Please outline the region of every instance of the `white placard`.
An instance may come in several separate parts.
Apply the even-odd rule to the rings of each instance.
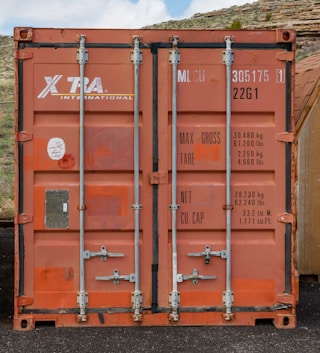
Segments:
[[[47,150],[49,157],[53,160],[61,160],[65,154],[65,143],[63,139],[55,137],[50,139],[47,146]]]

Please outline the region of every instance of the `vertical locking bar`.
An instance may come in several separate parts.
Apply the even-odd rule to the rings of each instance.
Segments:
[[[231,67],[234,60],[233,53],[231,48],[232,40],[231,36],[226,36],[225,39],[226,45],[226,49],[223,55],[223,60],[226,66],[226,203],[225,207],[226,213],[226,252],[227,256],[226,261],[226,290],[223,294],[223,301],[226,308],[225,320],[231,320],[233,317],[232,311],[233,297],[234,295],[232,290],[231,275],[231,214],[232,210],[231,189]]]
[[[177,280],[177,244],[176,215],[178,207],[176,200],[177,176],[177,66],[180,61],[180,54],[178,48],[178,36],[174,36],[172,39],[172,49],[170,52],[170,56],[169,60],[172,66],[172,202],[170,206],[172,213],[172,291],[169,296],[169,301],[171,305],[171,310],[170,319],[174,321],[178,321],[179,296]]]
[[[85,234],[84,213],[86,208],[85,203],[85,196],[84,173],[84,153],[85,149],[84,144],[84,106],[85,96],[84,73],[84,68],[86,63],[88,59],[88,55],[87,51],[85,47],[86,35],[80,35],[80,45],[79,49],[77,53],[77,57],[80,68],[80,95],[79,99],[80,107],[80,150],[79,152],[80,156],[79,160],[80,176],[80,194],[79,196],[80,200],[79,205],[80,239],[80,288],[77,299],[80,310],[78,317],[78,321],[83,321],[84,323],[87,319],[86,310],[88,299],[88,295],[85,289],[84,248],[84,238]]]
[[[141,321],[141,312],[142,294],[140,288],[140,251],[139,247],[140,235],[140,227],[139,220],[141,205],[140,206],[139,183],[140,166],[139,159],[139,66],[142,61],[142,55],[140,49],[140,41],[139,36],[134,36],[133,39],[134,45],[134,49],[131,54],[131,60],[134,66],[134,205],[132,205],[134,212],[134,229],[135,265],[135,291],[131,294],[134,313],[133,317],[134,321]]]

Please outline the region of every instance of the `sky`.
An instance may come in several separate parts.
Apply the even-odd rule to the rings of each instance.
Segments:
[[[0,34],[5,35],[12,35],[14,26],[21,27],[27,26],[33,27],[84,28],[140,28],[144,26],[171,20],[177,20],[191,17],[195,13],[206,12],[223,8],[227,8],[236,5],[241,5],[254,2],[256,0],[30,0],[26,1],[18,0],[0,0]]]

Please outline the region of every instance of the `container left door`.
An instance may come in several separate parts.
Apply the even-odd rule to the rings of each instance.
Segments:
[[[18,277],[15,328],[33,328],[36,321],[54,321],[56,326],[73,326],[82,321],[84,325],[117,324],[129,325],[140,319],[141,306],[147,307],[151,305],[152,217],[152,186],[141,189],[143,184],[149,185],[152,168],[152,104],[151,55],[142,56],[137,42],[135,50],[131,43],[121,48],[108,47],[90,48],[84,40],[82,51],[80,46],[28,48],[31,58],[20,60],[18,65],[19,87],[18,139],[17,146],[19,178],[16,184],[19,204],[18,231],[20,254],[16,260]],[[137,82],[141,72],[144,77],[143,86]],[[118,314],[106,317],[105,312]],[[144,99],[134,100],[141,95]]]

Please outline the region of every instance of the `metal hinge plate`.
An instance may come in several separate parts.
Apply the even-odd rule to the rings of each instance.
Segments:
[[[150,184],[154,185],[161,184],[166,184],[166,173],[164,172],[152,172],[149,177],[149,180]]]
[[[292,62],[294,59],[294,53],[292,52],[278,52],[276,55],[276,59],[280,61],[287,61]]]
[[[293,143],[294,141],[294,134],[291,132],[282,132],[284,133],[280,133],[276,135],[277,142],[278,141],[288,143]]]
[[[294,223],[294,215],[290,213],[284,213],[282,214],[277,216],[276,220],[279,222],[286,223],[292,223],[290,224]]]
[[[29,214],[27,214],[21,213],[23,214],[19,214],[17,218],[17,222],[18,224],[22,224],[31,223],[33,220],[33,216]]]
[[[16,134],[16,140],[19,142],[24,142],[29,141],[33,139],[33,133],[25,131],[21,131]]]
[[[17,305],[21,307],[28,306],[28,305],[32,305],[33,303],[33,298],[24,296],[21,296],[17,297]]]
[[[15,59],[20,60],[32,59],[33,55],[33,53],[29,51],[23,50],[16,50],[14,55]]]

